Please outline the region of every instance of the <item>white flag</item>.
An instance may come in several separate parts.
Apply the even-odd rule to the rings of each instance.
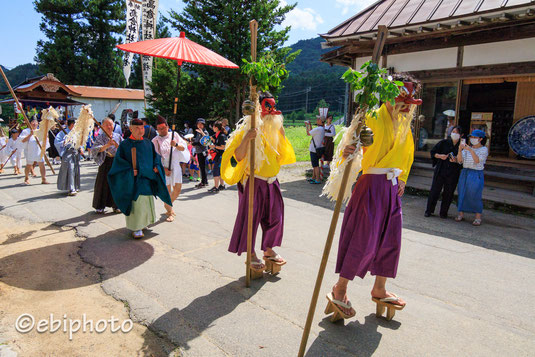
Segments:
[[[139,32],[141,9],[141,2],[138,0],[126,0],[126,38],[125,43],[137,42],[139,37]],[[133,58],[133,53],[129,52],[125,52],[123,59],[123,71],[128,86],[129,83],[129,79],[131,72],[131,66]]]
[[[142,40],[151,40],[155,38],[155,33],[158,10],[158,0],[143,0],[142,11]],[[152,56],[142,56],[142,61],[143,83],[144,85],[145,97],[152,95],[152,93],[147,83],[152,81],[152,68],[153,60]]]

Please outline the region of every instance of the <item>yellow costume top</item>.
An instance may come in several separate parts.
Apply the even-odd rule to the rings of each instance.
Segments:
[[[287,165],[296,162],[294,150],[291,144],[285,136],[278,132],[279,138],[279,143],[276,152],[272,147],[266,143],[265,139],[259,134],[255,140],[261,140],[264,148],[265,159],[260,167],[255,167],[255,174],[267,178],[274,177],[279,173],[281,165]],[[241,130],[232,141],[229,147],[225,148],[222,158],[221,167],[221,177],[227,184],[232,185],[237,183],[243,179],[248,174],[249,158],[248,154],[242,161],[236,163],[235,154],[236,150],[241,143],[246,130]]]
[[[397,168],[403,170],[399,178],[406,183],[414,158],[414,144],[412,134],[410,128],[410,120],[406,123],[401,123],[396,133],[394,131],[394,125],[389,112],[384,104],[377,110],[377,119],[371,117],[367,117],[366,124],[374,132],[374,143],[365,150],[362,161],[362,169],[365,173],[369,167],[385,168]]]

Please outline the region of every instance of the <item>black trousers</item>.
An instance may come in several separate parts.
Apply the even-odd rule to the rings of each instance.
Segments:
[[[433,177],[433,181],[428,198],[427,204],[426,213],[433,214],[441,192],[442,192],[442,200],[440,210],[440,217],[447,217],[448,211],[451,204],[458,181],[458,175],[445,176],[435,173]]]
[[[208,183],[207,175],[206,170],[206,156],[202,153],[196,153],[197,157],[201,174],[201,183],[207,185]]]

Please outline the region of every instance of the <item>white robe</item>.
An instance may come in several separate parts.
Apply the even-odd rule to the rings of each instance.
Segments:
[[[4,137],[0,137],[0,166],[3,165],[9,156],[9,150],[7,146],[7,144],[8,138]]]
[[[22,157],[22,153],[24,149],[24,143],[23,145],[22,140],[19,135],[18,139],[14,141],[12,137],[8,141],[7,147],[9,155],[14,152],[16,148],[17,151],[11,156],[10,162],[14,167],[17,166],[20,170],[22,167],[21,159]]]
[[[175,132],[174,139],[179,145],[184,147],[183,151],[178,150],[177,148],[173,148],[172,162],[171,167],[171,175],[166,177],[166,186],[174,186],[175,184],[182,183],[182,170],[180,164],[189,162],[190,158],[190,154],[185,140],[181,138],[179,134]],[[163,137],[158,135],[152,139],[156,152],[161,156],[162,164],[165,168],[169,168],[170,145],[172,136],[172,131],[169,131],[167,136]]]
[[[31,165],[35,162],[44,162],[44,158],[45,157],[41,158],[41,150],[38,146],[36,136],[32,135],[28,142],[24,143],[24,151],[26,159],[26,164]],[[29,128],[25,128],[20,135],[21,139],[25,138],[31,134],[31,130]],[[50,146],[49,141],[50,140],[46,140],[46,147],[41,142],[41,147],[45,150]]]

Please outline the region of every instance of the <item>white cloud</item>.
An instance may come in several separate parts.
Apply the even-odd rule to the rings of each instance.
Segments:
[[[336,7],[340,8],[341,6],[343,15],[347,14],[350,10],[355,11],[361,10],[370,5],[376,2],[376,0],[336,0]]]
[[[294,29],[298,29],[312,31],[316,30],[318,24],[322,24],[324,21],[322,17],[314,10],[310,8],[305,8],[303,9],[296,7],[286,15],[286,17],[282,25],[285,26],[290,26]],[[280,7],[288,5],[286,1],[282,0],[280,3]]]

